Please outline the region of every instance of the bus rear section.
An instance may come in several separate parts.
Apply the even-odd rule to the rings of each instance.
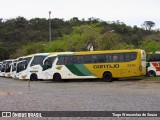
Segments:
[[[146,61],[147,69],[147,74],[152,77],[152,76],[156,77],[154,76],[160,76],[160,54],[147,54],[147,63]]]

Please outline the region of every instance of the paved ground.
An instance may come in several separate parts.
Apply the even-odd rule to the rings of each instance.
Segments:
[[[78,81],[74,80],[67,82],[59,83],[55,83],[51,81],[34,81],[30,83],[30,87],[28,87],[28,81],[13,79],[0,77],[0,111],[160,111],[160,80],[145,80],[139,79],[135,80],[131,79],[120,80],[112,82],[105,82],[96,80],[84,81]],[[54,119],[61,120],[65,119],[69,120],[72,119],[84,120],[88,119],[90,120],[95,119],[93,120],[109,119],[114,120],[119,118],[54,118]],[[136,119],[141,120],[141,119],[148,120],[153,120],[153,118],[136,118]],[[135,118],[120,118],[122,120],[127,120],[129,119],[134,120]],[[42,118],[45,119],[53,119],[53,118]],[[158,120],[160,118],[154,118],[154,119]]]

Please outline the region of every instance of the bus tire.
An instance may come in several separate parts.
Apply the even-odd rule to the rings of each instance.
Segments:
[[[148,70],[148,75],[151,77],[156,77],[156,74],[154,70],[150,70],[149,72]]]
[[[113,80],[112,74],[109,72],[105,72],[103,75],[103,80],[106,82],[112,82]]]
[[[33,73],[32,75],[31,73],[30,80],[33,81],[37,81],[38,79],[37,74]]]
[[[57,82],[61,82],[62,80],[61,75],[59,73],[55,73],[53,76],[53,81]]]

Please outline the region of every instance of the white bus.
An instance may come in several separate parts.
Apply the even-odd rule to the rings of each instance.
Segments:
[[[23,60],[24,56],[22,57],[20,57],[13,61],[13,63],[11,65],[11,70],[10,71],[12,79],[13,78],[17,78],[16,75],[16,73],[17,63]]]
[[[11,64],[12,64],[14,60],[7,60],[5,68],[5,71],[4,76],[7,77],[11,77],[11,71],[10,73],[11,69]]]
[[[58,55],[62,55],[63,53],[63,55],[67,54],[65,55],[69,54],[73,54],[73,52],[58,52],[54,53],[45,58],[43,62],[43,80],[53,79],[53,74],[54,74],[56,69],[55,68],[56,62],[57,60],[56,59]]]
[[[11,68],[9,67],[13,60],[5,60],[2,62],[1,69],[0,76],[9,76],[5,73],[8,73],[8,70]]]
[[[16,65],[18,61],[18,59],[17,59],[13,61],[10,66],[11,66],[10,73],[12,75],[9,75],[13,78],[16,78]]]
[[[0,76],[4,76],[5,71],[5,67],[6,61],[7,60],[2,61],[1,68]]]
[[[35,54],[29,55],[23,58],[23,60],[17,63],[16,76],[17,78],[22,79],[29,79],[35,81],[39,79],[43,79],[42,71],[43,67],[43,60],[49,55],[51,54],[49,53],[39,53]]]

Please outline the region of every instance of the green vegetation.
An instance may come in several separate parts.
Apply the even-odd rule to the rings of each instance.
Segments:
[[[49,35],[48,20],[43,18],[36,18],[29,20],[22,17],[16,17],[18,18],[6,20],[0,19],[0,60],[11,58],[15,58],[26,55],[34,53],[46,52],[65,51],[84,51],[88,50],[92,45],[94,50],[98,50],[121,49],[127,49],[140,48],[145,50],[149,53],[150,52],[154,52],[160,49],[160,32],[152,29],[155,25],[155,23],[151,21],[145,21],[142,25],[143,29],[136,26],[133,27],[125,25],[123,22],[118,21],[114,22],[110,22],[102,21],[96,18],[90,18],[87,20],[83,20],[85,19],[79,20],[76,16],[68,21],[64,21],[63,19],[51,19],[52,29],[52,42],[49,42]]]

